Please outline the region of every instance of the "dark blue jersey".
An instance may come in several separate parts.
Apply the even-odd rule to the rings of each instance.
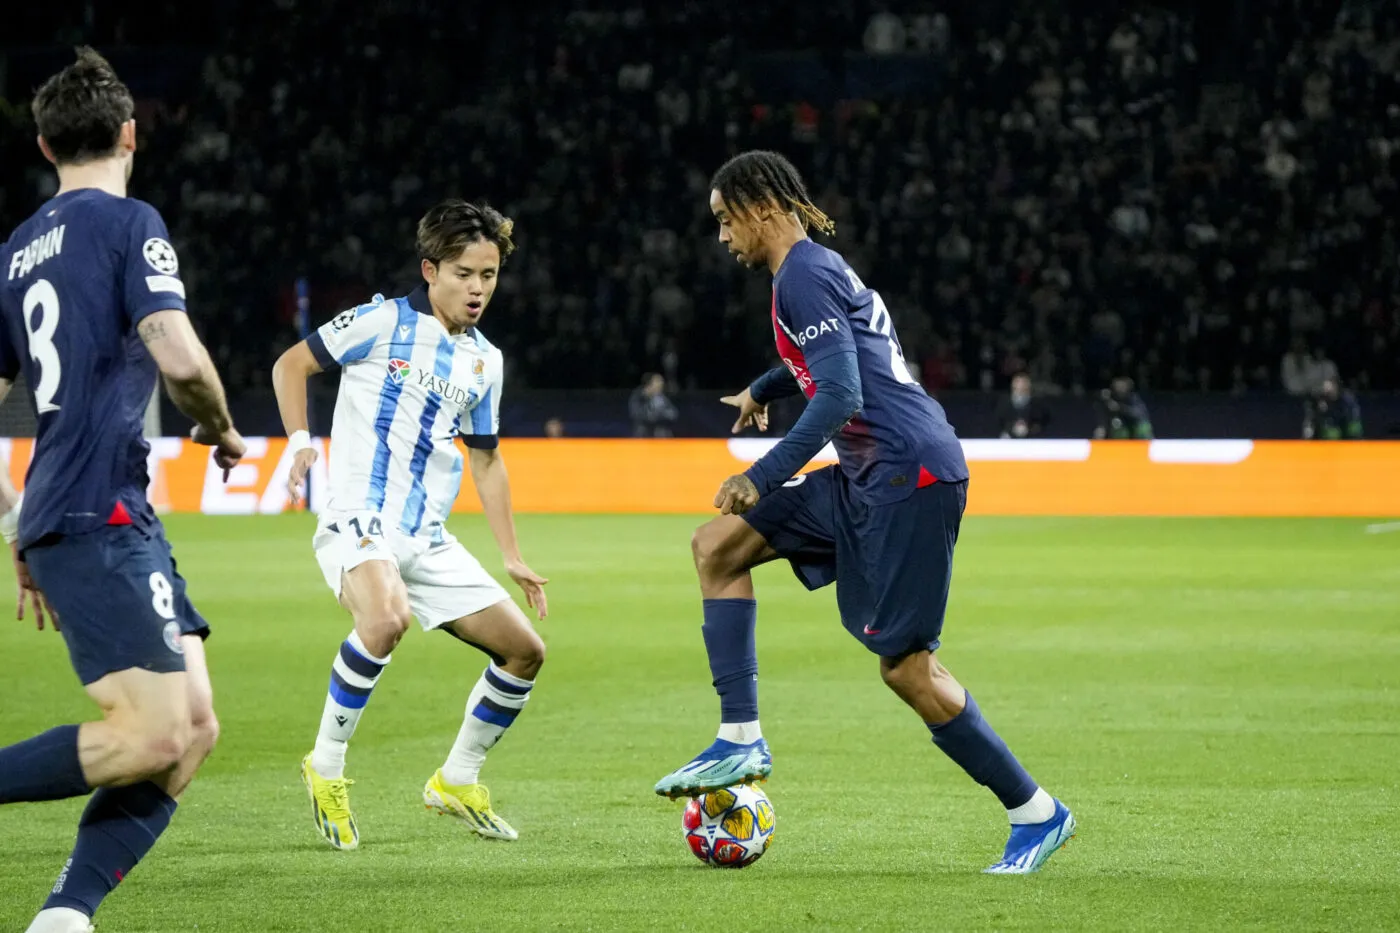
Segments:
[[[875,505],[905,499],[913,489],[933,481],[955,482],[969,478],[962,448],[942,409],[909,374],[888,310],[879,295],[865,285],[839,254],[805,238],[793,247],[774,277],[772,315],[779,354],[804,394],[811,399],[817,392],[810,365],[841,352],[856,355],[862,409],[831,439],[841,466],[859,498]]]
[[[0,252],[0,376],[12,380],[22,371],[34,402],[38,425],[33,457],[26,479],[19,543],[24,548],[49,534],[80,535],[114,519],[147,526],[157,521],[146,499],[148,446],[143,437],[144,413],[156,383],[158,368],[136,332],[136,323],[158,310],[185,310],[184,287],[178,276],[178,261],[160,215],[149,203],[82,188],[54,197],[13,233]]]

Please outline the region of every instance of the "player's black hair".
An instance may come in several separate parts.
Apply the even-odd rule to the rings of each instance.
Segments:
[[[59,165],[78,164],[110,156],[116,146],[121,126],[134,116],[134,101],[130,92],[104,57],[89,47],[81,47],[76,50],[76,61],[45,81],[37,91],[32,103],[32,110],[39,132]]]
[[[434,206],[420,220],[417,230],[417,247],[421,258],[436,264],[455,258],[472,243],[481,240],[493,243],[498,247],[503,261],[513,250],[513,221],[483,202],[473,203],[458,199],[448,199]]]
[[[739,154],[722,165],[712,178],[711,187],[719,192],[725,203],[739,212],[748,213],[765,202],[775,203],[780,210],[796,213],[805,228],[814,228],[828,236],[835,232],[835,223],[812,202],[798,170],[781,154],[763,149]]]

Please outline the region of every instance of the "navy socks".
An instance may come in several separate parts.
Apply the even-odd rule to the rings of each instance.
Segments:
[[[85,795],[91,790],[83,775],[78,755],[78,725],[68,725],[54,728],[24,741],[0,749],[0,804],[56,800]]]
[[[751,599],[704,599],[703,604],[704,620],[702,631],[708,655],[714,686],[721,698],[721,723],[746,723],[758,720],[757,673],[758,668],[755,643],[756,601]]]
[[[125,787],[101,788],[94,793],[80,821],[76,845],[43,908],[71,908],[91,916],[105,898],[151,848],[169,824],[177,806],[176,802],[154,783],[148,781]]]
[[[966,705],[960,713],[948,722],[939,725],[927,724],[935,745],[977,782],[989,788],[1007,809],[1011,810],[1026,804],[1039,787],[984,718],[970,693],[966,693]]]

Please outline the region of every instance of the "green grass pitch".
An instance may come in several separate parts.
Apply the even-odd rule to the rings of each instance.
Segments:
[[[324,587],[309,548],[310,516],[169,519],[168,528],[194,599],[215,626],[209,652],[224,736],[161,843],[111,898],[98,918],[102,933],[155,931],[896,930],[1381,930],[1400,926],[1400,534],[1364,535],[1364,521],[968,519],[959,554],[943,657],[1036,777],[1075,808],[1080,836],[1036,877],[985,877],[978,872],[998,856],[1006,827],[997,803],[934,750],[922,725],[879,683],[876,661],[838,627],[831,591],[807,595],[781,564],[759,570],[762,723],[775,751],[776,842],[763,861],[740,873],[705,869],[686,850],[677,806],[652,795],[652,782],[708,743],[718,717],[702,646],[688,539],[695,517],[525,516],[519,520],[527,559],[550,578],[549,658],[532,703],[489,759],[483,777],[523,836],[517,844],[486,843],[421,808],[419,791],[450,745],[483,658],[445,636],[410,630],[369,707],[348,756],[363,849],[337,854],[315,836],[296,769],[314,737],[333,653],[350,624]],[[57,636],[13,621],[0,625],[0,744],[91,715]],[[0,808],[0,930],[22,930],[65,858],[82,801]],[[499,565],[481,520],[459,517],[453,528],[490,568]]]

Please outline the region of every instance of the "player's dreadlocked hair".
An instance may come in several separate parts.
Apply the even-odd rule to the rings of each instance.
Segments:
[[[732,208],[746,213],[765,202],[775,202],[781,210],[796,213],[805,228],[814,228],[828,236],[835,232],[835,223],[811,201],[800,174],[788,159],[774,151],[756,150],[743,153],[730,159],[714,175],[711,185]]]
[[[483,202],[472,203],[459,199],[448,199],[431,208],[420,220],[417,230],[417,246],[420,256],[436,265],[445,260],[455,259],[472,243],[478,240],[494,243],[499,249],[502,261],[513,251],[513,221]]]
[[[76,60],[42,84],[32,102],[32,111],[39,131],[59,165],[80,164],[112,155],[122,126],[134,113],[133,97],[106,59],[88,46],[76,49]]]

